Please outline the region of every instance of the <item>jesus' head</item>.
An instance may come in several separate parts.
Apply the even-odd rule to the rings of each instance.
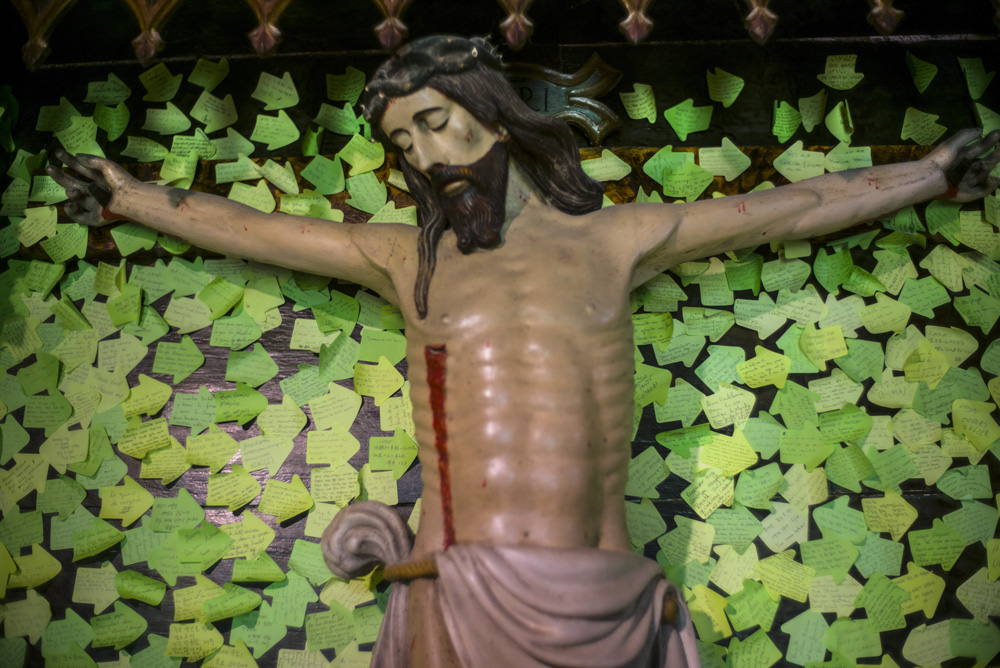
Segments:
[[[583,214],[600,208],[604,188],[583,173],[576,144],[565,122],[529,109],[504,78],[499,55],[485,40],[445,36],[418,39],[404,47],[378,69],[365,91],[364,112],[379,139],[390,142],[398,148],[407,185],[420,206],[422,222],[419,243],[419,268],[415,288],[415,302],[420,318],[426,317],[428,288],[435,265],[437,245],[445,228],[454,229],[458,248],[464,253],[498,247],[502,242],[509,161],[513,161],[526,178],[530,187],[542,201],[567,213]]]

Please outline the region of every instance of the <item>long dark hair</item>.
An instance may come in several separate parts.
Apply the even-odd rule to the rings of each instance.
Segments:
[[[461,105],[483,124],[493,128],[504,127],[511,136],[510,153],[536,193],[548,204],[564,212],[578,215],[600,209],[604,187],[586,175],[580,166],[579,152],[570,130],[563,121],[535,111],[526,105],[503,76],[500,60],[494,48],[484,40],[438,36],[420,39],[406,46],[380,67],[365,91],[364,112],[376,138],[385,143],[391,143],[381,130],[379,123],[390,99],[411,94],[427,85]],[[401,168],[411,193],[419,204],[422,222],[418,246],[418,268],[414,297],[419,318],[426,318],[428,288],[436,263],[436,247],[448,223],[428,180],[402,158]]]

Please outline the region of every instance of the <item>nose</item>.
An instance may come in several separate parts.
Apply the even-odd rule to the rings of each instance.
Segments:
[[[422,138],[415,138],[414,141],[410,158],[411,165],[425,175],[429,176],[432,172],[448,165],[448,160],[447,156],[440,145],[432,139],[420,137]]]

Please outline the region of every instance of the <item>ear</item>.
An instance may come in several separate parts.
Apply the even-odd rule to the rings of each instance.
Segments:
[[[497,140],[502,141],[509,141],[511,137],[509,132],[506,127],[501,124],[497,124],[496,128],[495,133]]]

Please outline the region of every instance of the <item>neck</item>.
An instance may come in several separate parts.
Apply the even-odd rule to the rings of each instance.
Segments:
[[[509,163],[507,188],[505,204],[505,216],[504,231],[508,228],[510,224],[521,212],[528,203],[535,197],[535,193],[529,181],[512,157]]]

